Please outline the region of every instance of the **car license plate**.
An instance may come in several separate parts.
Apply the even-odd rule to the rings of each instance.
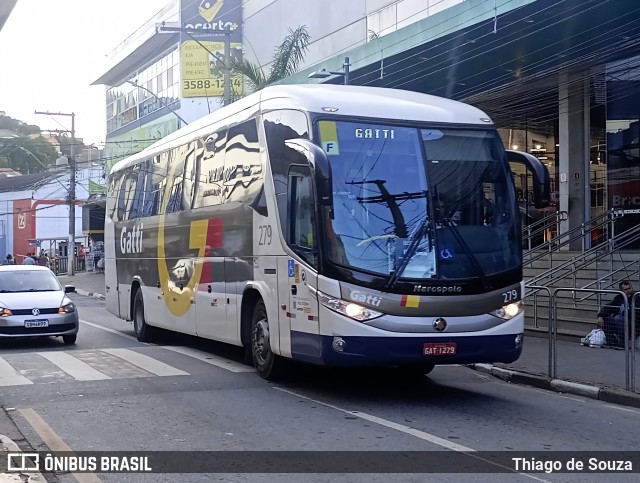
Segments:
[[[25,328],[29,328],[48,327],[49,323],[48,319],[36,319],[34,320],[26,320],[24,323]]]
[[[447,342],[445,343],[425,343],[423,349],[423,356],[440,355],[456,355],[456,342]]]

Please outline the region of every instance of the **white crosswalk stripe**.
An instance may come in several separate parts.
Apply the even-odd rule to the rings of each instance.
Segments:
[[[0,356],[0,386],[23,385],[33,384],[34,383],[22,375],[17,371],[4,359]]]
[[[207,363],[236,373],[243,372],[255,372],[254,368],[241,363],[237,362],[196,349],[182,346],[161,346],[165,349],[180,353]]]
[[[173,367],[169,365],[148,356],[126,349],[102,349],[103,352],[106,352],[125,360],[147,371],[160,376],[166,376],[189,375],[188,373]]]
[[[78,381],[101,381],[155,377],[189,376],[190,373],[135,350],[122,348],[104,348],[100,349],[80,349],[68,351],[51,351],[19,352],[3,354],[0,358],[0,386],[15,386],[50,383],[60,383]],[[157,346],[157,347],[236,373],[256,372],[254,368],[232,360],[194,348],[182,346]],[[174,358],[171,359],[183,364],[188,362]],[[149,350],[148,346],[141,350]]]
[[[50,361],[75,379],[81,381],[85,381],[111,379],[110,377],[96,370],[89,365],[66,352],[38,352],[37,354]]]
[[[0,386],[11,386],[79,381],[96,381],[159,376],[160,377],[191,375],[189,373],[148,356],[128,349],[108,349],[79,350],[65,351],[41,351],[33,353],[16,353],[6,354],[0,358]]]

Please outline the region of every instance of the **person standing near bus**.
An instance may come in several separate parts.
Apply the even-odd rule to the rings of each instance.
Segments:
[[[83,244],[81,244],[78,250],[78,262],[79,270],[85,270],[86,265],[85,264],[86,254],[85,249]]]

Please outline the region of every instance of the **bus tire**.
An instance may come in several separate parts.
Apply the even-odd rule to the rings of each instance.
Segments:
[[[153,337],[154,328],[148,325],[145,320],[143,298],[141,289],[138,289],[135,296],[133,314],[133,326],[136,338],[141,342],[150,342]]]
[[[275,379],[281,375],[283,362],[281,358],[277,356],[271,351],[270,345],[268,317],[264,302],[260,299],[255,306],[251,323],[251,351],[253,360],[253,364],[259,375],[265,379],[270,380]]]

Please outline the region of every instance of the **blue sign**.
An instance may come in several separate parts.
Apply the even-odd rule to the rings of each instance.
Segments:
[[[454,257],[454,253],[453,248],[446,245],[443,245],[440,250],[440,258],[444,260],[446,260],[450,259]]]
[[[291,259],[289,260],[288,261],[288,276],[290,277],[294,277],[295,273],[295,261]]]

